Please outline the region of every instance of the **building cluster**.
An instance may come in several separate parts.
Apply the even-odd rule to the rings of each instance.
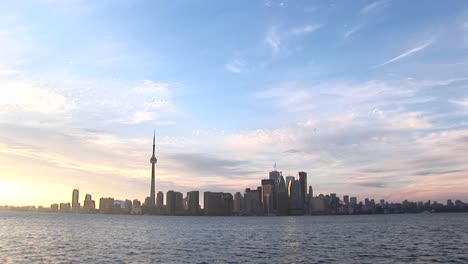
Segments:
[[[295,215],[361,214],[398,213],[435,212],[468,212],[468,205],[458,200],[454,202],[448,200],[446,205],[435,202],[415,202],[389,203],[384,200],[377,202],[373,199],[366,198],[359,203],[357,198],[346,195],[341,199],[334,193],[327,195],[319,194],[314,196],[312,186],[307,185],[307,173],[302,171],[298,173],[297,177],[291,176],[283,176],[281,172],[276,169],[276,164],[266,179],[261,179],[261,185],[255,188],[246,188],[244,193],[238,192],[233,195],[229,193],[208,191],[203,193],[203,208],[200,207],[200,192],[195,190],[188,192],[184,198],[182,193],[171,190],[166,193],[166,202],[165,204],[163,191],[156,194],[155,185],[155,168],[157,161],[155,154],[155,136],[153,136],[153,151],[150,160],[152,166],[150,196],[146,198],[143,204],[137,199],[133,200],[116,200],[110,197],[99,198],[99,208],[90,194],[86,194],[82,206],[79,200],[79,189],[72,190],[72,202],[53,204],[48,208],[30,206],[24,207],[0,206],[0,210],[60,212],[123,214],[187,215],[228,216],[234,215],[251,216],[276,215],[280,216]]]

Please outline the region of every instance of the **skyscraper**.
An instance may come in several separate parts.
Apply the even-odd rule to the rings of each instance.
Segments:
[[[74,189],[72,193],[72,208],[73,210],[77,210],[80,209],[79,196],[79,191],[78,189]]]
[[[273,200],[276,199],[273,192],[274,187],[274,183],[275,184],[273,179],[264,179],[261,181],[262,187],[261,191],[262,193],[261,200],[263,205],[264,211],[264,213],[269,214],[273,212]]]
[[[155,183],[155,166],[157,162],[157,158],[155,156],[155,132],[154,130],[153,139],[153,147],[152,156],[150,160],[150,161],[152,165],[151,184],[150,198],[150,202],[149,206],[155,206]]]
[[[157,208],[160,210],[163,208],[164,202],[164,196],[163,192],[159,191],[157,194],[156,203]]]
[[[288,202],[289,204],[288,198],[288,194],[284,178],[283,176],[280,176],[277,193],[277,215],[288,215],[289,211],[289,207]]]
[[[299,181],[301,185],[301,196],[302,202],[304,205],[307,201],[306,197],[307,195],[307,173],[305,172],[299,172]]]
[[[189,191],[191,192],[187,192],[187,202],[188,206],[187,206],[190,213],[190,214],[197,215],[199,211],[199,191]]]

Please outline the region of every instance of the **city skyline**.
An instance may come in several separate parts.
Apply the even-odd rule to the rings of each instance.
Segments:
[[[53,202],[70,200],[70,190],[79,187],[96,197],[139,198],[143,202],[149,191],[148,147],[151,143],[149,132],[156,128],[157,147],[156,191],[176,190],[185,193],[193,190],[235,193],[246,188],[254,188],[276,162],[284,176],[295,175],[299,171],[307,172],[306,182],[317,192],[399,201],[403,198],[417,201],[458,199],[468,201],[468,91],[466,87],[468,83],[468,2],[376,1],[340,1],[311,3],[307,1],[249,1],[212,3],[204,2],[73,1],[0,2],[0,204],[49,206]]]

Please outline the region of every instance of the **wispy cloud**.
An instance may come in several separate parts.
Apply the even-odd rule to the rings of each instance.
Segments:
[[[224,65],[225,69],[230,72],[235,73],[240,73],[244,71],[246,66],[246,63],[242,60],[237,58]]]
[[[347,38],[359,31],[362,27],[362,25],[358,24],[360,25],[357,25],[351,28],[347,31],[345,32],[344,37],[345,38]]]
[[[316,24],[309,24],[299,27],[293,28],[291,31],[292,34],[296,35],[300,35],[314,32],[315,31],[320,28],[320,25]]]
[[[272,26],[268,31],[266,36],[265,39],[266,44],[269,45],[273,52],[273,53],[277,53],[281,46],[281,41],[280,34],[276,26]]]
[[[376,1],[365,6],[361,9],[361,13],[364,14],[368,13],[383,7],[384,6],[389,2],[386,0],[382,0],[380,1]]]
[[[399,55],[375,67],[380,67],[394,62],[404,58],[413,54],[421,51],[425,49],[432,44],[432,40],[429,40],[421,45],[407,51],[406,51]]]

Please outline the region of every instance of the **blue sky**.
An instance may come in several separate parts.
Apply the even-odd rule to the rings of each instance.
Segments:
[[[45,1],[0,2],[0,177],[4,193],[0,200],[4,203],[31,204],[40,196],[43,204],[68,200],[73,187],[100,196],[144,199],[149,190],[151,135],[156,128],[158,147],[157,189],[187,191],[192,189],[234,192],[257,186],[276,162],[285,176],[305,169],[316,192],[346,194],[399,201],[403,199],[467,199],[468,169],[466,158],[468,151],[468,4],[464,1],[176,1]]]

